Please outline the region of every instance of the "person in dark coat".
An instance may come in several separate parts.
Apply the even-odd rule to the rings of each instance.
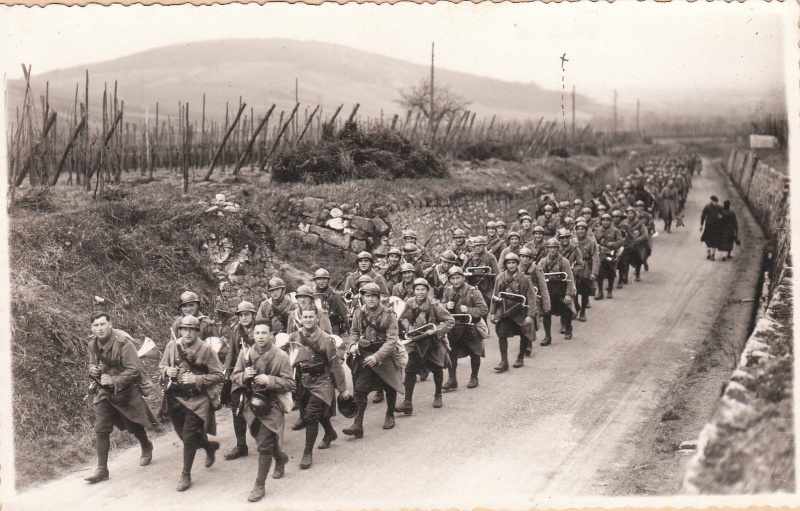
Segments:
[[[113,328],[109,314],[105,312],[94,313],[91,319],[91,327],[93,334],[88,342],[89,365],[89,375],[93,382],[89,394],[90,404],[95,414],[96,447],[98,462],[96,470],[84,479],[92,484],[109,479],[107,463],[110,446],[110,435],[114,427],[132,433],[141,444],[140,466],[148,465],[152,459],[153,445],[149,440],[145,428],[155,430],[156,418],[142,397],[150,394],[154,386],[145,372],[130,336],[126,332]]]
[[[710,203],[706,205],[702,211],[700,225],[701,229],[705,226],[700,240],[705,243],[707,247],[707,259],[711,260],[715,260],[715,256],[716,252],[719,247],[721,222],[720,219],[722,209],[718,202],[718,198],[712,195]]]
[[[727,255],[722,258],[723,261],[729,260],[733,249],[734,243],[739,244],[738,233],[738,221],[735,212],[730,209],[730,201],[726,200],[723,204],[723,208],[720,213],[719,228],[720,232],[718,250],[727,252]]]

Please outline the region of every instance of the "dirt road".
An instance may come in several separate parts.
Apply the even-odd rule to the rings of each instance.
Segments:
[[[333,421],[341,436],[328,451],[315,450],[313,469],[299,470],[304,432],[287,431],[287,451],[291,457],[284,480],[268,479],[266,500],[252,506],[245,501],[255,478],[256,458],[252,440],[250,457],[230,462],[220,459],[212,469],[203,469],[201,452],[193,474],[193,487],[183,494],[175,491],[181,468],[181,446],[172,432],[157,439],[153,463],[144,469],[138,466],[138,447],[118,453],[110,462],[111,480],[88,486],[82,479],[91,467],[29,491],[6,503],[9,510],[39,509],[45,501],[62,509],[134,509],[139,506],[169,509],[245,508],[312,509],[493,507],[512,509],[555,506],[554,496],[604,495],[612,475],[626,469],[634,455],[635,435],[656,410],[676,376],[682,372],[714,322],[715,304],[729,279],[727,263],[706,261],[698,227],[701,209],[711,193],[725,194],[720,175],[707,171],[696,179],[684,214],[686,226],[656,237],[650,272],[616,293],[614,300],[593,301],[588,323],[576,323],[574,339],[567,341],[557,334],[554,344],[544,348],[537,346],[524,367],[499,375],[491,370],[498,360],[497,341],[489,338],[478,389],[467,390],[468,363],[460,363],[461,389],[444,396],[444,408],[432,409],[433,381],[418,384],[412,417],[399,416],[394,431],[382,431],[384,405],[369,405],[363,440],[349,440],[340,430],[351,422],[340,416]],[[219,429],[223,453],[233,445],[231,423],[225,419]],[[286,419],[289,426],[296,418],[296,411]]]

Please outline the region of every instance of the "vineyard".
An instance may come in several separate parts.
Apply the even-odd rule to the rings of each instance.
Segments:
[[[90,117],[90,77],[87,70],[84,84],[76,84],[74,99],[67,112],[57,112],[50,106],[48,82],[44,94],[36,98],[31,83],[30,69],[23,66],[26,84],[23,104],[10,113],[10,127],[8,131],[10,208],[15,204],[14,190],[27,179],[33,188],[51,187],[60,182],[99,192],[108,183],[120,183],[123,173],[138,173],[144,180],[153,179],[154,169],[166,169],[182,176],[185,191],[192,181],[209,180],[220,174],[237,175],[243,167],[270,173],[282,165],[282,181],[290,181],[299,160],[314,158],[314,151],[338,138],[345,128],[367,134],[367,143],[389,144],[375,149],[395,150],[398,145],[410,146],[438,158],[482,160],[494,157],[507,160],[518,160],[550,154],[593,153],[608,144],[607,135],[594,132],[591,126],[567,130],[567,123],[558,119],[523,122],[496,122],[496,117],[476,119],[476,113],[466,110],[430,119],[415,111],[377,118],[359,116],[359,105],[341,105],[327,112],[322,105],[294,105],[292,109],[280,110],[274,104],[267,111],[257,112],[240,96],[237,103],[227,104],[225,112],[206,112],[204,95],[202,105],[179,103],[173,111],[156,102],[146,108],[146,115],[126,119],[124,98],[118,97],[116,81],[112,87],[103,84],[101,116]],[[345,162],[353,156],[335,146],[332,153]],[[379,167],[382,161],[366,162]]]

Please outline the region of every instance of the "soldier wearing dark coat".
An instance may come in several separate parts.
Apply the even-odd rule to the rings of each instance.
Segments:
[[[520,251],[520,271],[528,277],[534,286],[537,297],[536,306],[537,314],[534,318],[533,334],[531,338],[531,342],[525,352],[526,356],[532,355],[532,344],[536,339],[536,333],[539,323],[538,319],[542,313],[549,313],[551,306],[547,285],[544,275],[537,263],[532,261],[532,255],[530,249],[523,247]]]
[[[519,257],[515,254],[511,253],[505,256],[503,263],[505,269],[496,279],[493,295],[489,310],[491,322],[496,324],[496,331],[499,343],[501,361],[494,369],[499,372],[504,372],[508,370],[508,337],[520,335],[520,347],[518,357],[513,366],[520,367],[524,364],[524,354],[532,343],[534,338],[533,324],[536,313],[536,298],[534,287],[529,278],[519,271]],[[504,298],[500,293],[510,293],[524,297],[525,303],[518,302],[510,298]]]
[[[391,296],[395,296],[404,300],[413,295],[413,284],[416,274],[414,267],[409,263],[403,263],[401,270],[402,280],[393,286],[391,293]]]
[[[469,272],[469,268],[489,268],[488,274],[478,273],[474,273],[466,277],[468,284],[477,288],[483,296],[485,304],[491,300],[491,294],[494,287],[494,283],[499,271],[498,262],[494,255],[487,251],[488,240],[483,236],[477,236],[473,241],[474,252],[468,257],[463,266],[463,268]]]
[[[489,236],[489,243],[486,250],[493,255],[494,255],[498,262],[500,262],[500,256],[504,248],[506,248],[506,238],[505,234],[506,230],[506,224],[502,221],[497,221],[494,226],[495,236]],[[487,233],[489,230],[487,227]]]
[[[480,324],[488,337],[488,328],[484,320],[488,314],[488,308],[482,294],[477,288],[466,283],[463,269],[454,265],[449,271],[449,279],[450,285],[446,288],[442,302],[451,314],[471,315],[471,322],[456,322],[448,335],[450,342],[450,364],[448,368],[448,380],[443,386],[443,392],[455,391],[458,387],[457,376],[457,367],[458,359],[469,356],[471,365],[471,374],[467,388],[474,388],[478,386],[478,373],[480,368],[481,358],[485,356],[483,336],[476,325]]]
[[[228,380],[223,386],[222,395],[222,403],[231,406],[233,427],[237,444],[224,456],[226,460],[231,460],[248,455],[248,449],[246,441],[247,423],[242,413],[243,408],[241,401],[244,397],[243,392],[233,392],[231,376],[233,372],[240,353],[248,351],[254,345],[254,320],[256,311],[254,305],[247,301],[243,301],[238,304],[236,311],[237,321],[232,327],[227,337],[230,343],[230,348],[224,362],[226,376]],[[270,323],[268,319],[261,319]]]
[[[451,267],[458,264],[459,262],[455,254],[450,250],[447,250],[440,255],[440,263],[429,267],[424,272],[423,276],[428,282],[431,287],[434,297],[440,300],[448,281],[448,272]]]
[[[544,347],[552,343],[551,329],[552,315],[560,316],[566,340],[572,338],[573,301],[575,293],[574,280],[572,265],[567,258],[559,253],[561,247],[557,239],[553,238],[547,241],[548,255],[539,262],[539,267],[545,275],[551,302],[551,312],[543,317],[545,337],[540,344]],[[583,260],[577,248],[576,261]],[[554,274],[562,274],[561,278]]]
[[[585,221],[578,221],[576,225],[577,242],[583,256],[583,266],[580,271],[574,272],[576,281],[575,283],[577,293],[580,298],[580,303],[576,303],[579,314],[578,321],[586,321],[586,312],[589,302],[589,298],[593,291],[600,269],[600,263],[599,254],[596,241],[592,238],[588,236],[588,227]]]
[[[369,252],[363,251],[356,256],[356,259],[358,268],[354,271],[347,275],[344,285],[345,292],[350,292],[355,298],[359,293],[357,283],[359,279],[364,276],[369,276],[375,284],[379,286],[382,299],[387,299],[389,295],[390,290],[384,278],[378,271],[373,268],[373,257]]]
[[[367,404],[367,398],[370,392],[383,388],[385,392],[387,408],[383,429],[392,429],[395,424],[394,415],[397,393],[403,393],[402,375],[407,361],[407,354],[404,348],[398,345],[398,320],[393,310],[380,303],[380,288],[375,283],[367,283],[360,289],[365,305],[356,309],[347,340],[351,367],[353,371],[354,396],[358,411],[352,426],[343,429],[343,433],[358,438],[364,437],[363,420]]]
[[[403,263],[402,261],[403,255],[402,251],[396,247],[392,247],[388,252],[388,264],[386,268],[382,270],[382,274],[387,284],[387,287],[391,290],[401,279],[401,272],[400,268]]]
[[[711,196],[711,201],[702,210],[700,222],[700,228],[704,230],[700,240],[705,243],[707,247],[707,259],[711,260],[715,260],[716,252],[719,246],[720,230],[720,223],[721,213],[723,208],[719,205],[717,196]]]
[[[200,300],[197,294],[191,291],[187,291],[181,294],[180,299],[179,306],[181,314],[174,319],[171,328],[171,334],[177,338],[178,334],[178,327],[183,317],[187,315],[195,316],[200,322],[200,328],[199,337],[202,341],[214,337],[219,337],[219,330],[215,321],[203,314],[199,310]],[[223,343],[218,353],[220,360],[224,359],[229,348]]]
[[[286,294],[286,283],[280,278],[275,277],[269,280],[267,292],[270,294],[269,298],[263,300],[259,306],[255,319],[265,319],[270,323],[273,334],[282,333],[286,333],[289,327],[291,320],[290,314],[297,306]]]
[[[346,335],[349,330],[349,313],[347,305],[343,297],[340,293],[334,291],[330,286],[330,275],[327,270],[320,268],[314,273],[314,284],[315,282],[314,296],[321,301],[323,310],[329,317],[333,334],[342,336]]]
[[[332,337],[318,326],[319,314],[315,306],[311,305],[300,308],[302,328],[293,333],[289,339],[290,345],[302,347],[306,356],[295,364],[301,374],[303,391],[301,398],[305,412],[306,441],[300,468],[305,469],[311,468],[313,449],[321,424],[324,430],[324,435],[318,449],[327,449],[338,436],[331,423],[331,418],[335,413],[335,389],[346,399],[350,396],[346,387],[345,374]]]
[[[286,397],[294,389],[295,383],[288,355],[282,350],[275,347],[268,320],[257,320],[254,330],[254,345],[248,349],[239,352],[232,378],[237,391],[245,395],[245,400],[242,404],[242,413],[256,442],[259,454],[258,469],[255,484],[248,498],[251,503],[261,500],[265,494],[265,483],[273,458],[276,462],[272,477],[279,480],[283,475],[288,456],[283,452],[282,443],[285,425],[285,414],[289,411]]]
[[[164,393],[165,411],[169,415],[178,436],[183,441],[183,471],[176,490],[184,491],[191,486],[191,471],[197,449],[203,448],[207,453],[206,468],[212,466],[219,443],[208,440],[208,434],[216,435],[215,409],[219,406],[219,386],[224,380],[224,369],[213,349],[206,343],[198,339],[199,321],[192,316],[185,316],[182,321],[179,328],[182,337],[177,341],[172,339],[166,346],[159,368],[162,378],[168,386]]]
[[[730,200],[724,201],[723,209],[721,213],[720,224],[720,229],[719,250],[728,252],[722,259],[724,261],[728,260],[732,257],[731,253],[733,249],[734,243],[739,243],[738,230],[738,221],[735,212],[730,209]]]
[[[400,316],[399,321],[406,335],[411,335],[411,331],[419,328],[427,324],[435,324],[435,333],[411,342],[406,345],[408,356],[408,363],[405,369],[404,387],[405,391],[405,399],[398,411],[402,411],[409,416],[413,410],[413,394],[416,382],[416,375],[424,364],[433,375],[435,386],[433,408],[441,408],[442,401],[443,370],[447,363],[447,345],[446,336],[455,323],[452,316],[437,300],[429,298],[430,287],[426,279],[415,279],[414,284],[414,296],[406,299],[404,312]]]
[[[131,338],[126,332],[113,328],[109,314],[105,312],[97,312],[91,318],[91,326],[93,334],[88,341],[89,375],[92,381],[88,398],[95,415],[94,427],[96,436],[96,447],[98,463],[95,471],[84,479],[89,482],[94,483],[106,480],[110,477],[107,464],[110,445],[110,435],[114,427],[132,433],[140,443],[141,449],[140,465],[144,466],[149,464],[152,458],[153,446],[147,436],[145,428],[155,429],[156,418],[142,397],[150,394],[154,386],[145,372]]]
[[[600,258],[600,273],[598,276],[598,287],[596,299],[604,299],[603,284],[606,280],[608,284],[607,290],[608,294],[608,298],[613,298],[613,288],[616,275],[616,268],[618,260],[618,251],[623,246],[624,238],[621,232],[617,228],[613,226],[611,216],[607,214],[603,214],[600,219],[601,223],[594,232]]]

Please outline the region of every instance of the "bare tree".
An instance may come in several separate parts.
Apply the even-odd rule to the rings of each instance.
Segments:
[[[433,124],[440,122],[446,116],[452,116],[464,111],[469,104],[467,100],[453,90],[449,85],[436,82],[433,89],[433,94],[431,94],[431,79],[425,79],[407,89],[400,91],[401,100],[396,101],[410,111],[420,112]]]

